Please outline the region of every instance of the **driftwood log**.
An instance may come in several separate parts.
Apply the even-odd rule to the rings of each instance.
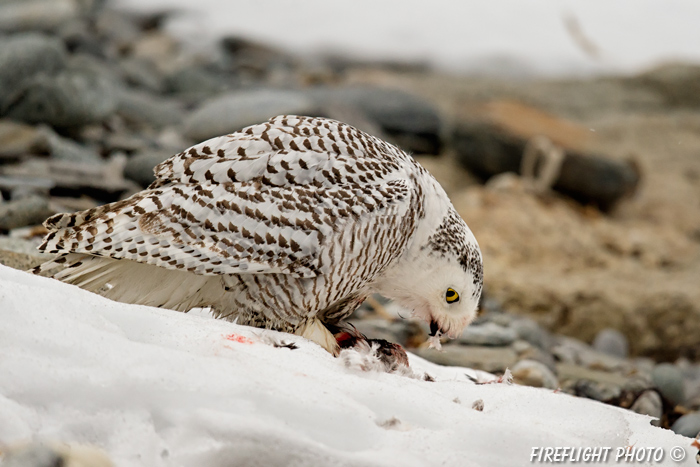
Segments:
[[[535,179],[548,169],[547,165],[555,165],[553,176],[549,183],[550,187],[584,204],[591,204],[607,212],[621,199],[635,192],[641,177],[639,169],[633,161],[612,159],[602,155],[592,154],[580,149],[585,146],[586,134],[574,125],[540,111],[518,103],[498,102],[481,108],[486,110],[480,114],[483,118],[462,123],[453,133],[453,141],[460,163],[471,172],[485,180],[500,173],[511,172],[523,175],[523,169],[532,166]],[[524,160],[525,153],[530,160]]]

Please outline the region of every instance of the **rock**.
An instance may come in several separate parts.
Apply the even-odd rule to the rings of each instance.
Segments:
[[[112,156],[108,163],[92,164],[77,163],[72,161],[58,160],[30,159],[18,165],[1,168],[0,173],[6,175],[0,178],[0,190],[7,185],[14,186],[21,183],[32,186],[49,186],[51,196],[67,196],[80,197],[86,195],[104,202],[110,202],[118,200],[121,196],[138,191],[140,187],[133,182],[123,179],[123,169],[126,163],[126,157]]]
[[[34,268],[50,258],[43,259],[39,257],[2,249],[0,247],[0,264],[16,269],[25,271]]]
[[[328,88],[322,87],[310,90],[309,95],[314,98],[321,108],[334,105],[354,106],[366,114],[369,119],[377,123],[393,142],[406,151],[419,154],[439,154],[442,146],[441,139],[442,121],[438,113],[431,104],[415,96],[392,88],[362,87]]]
[[[46,145],[46,132],[40,128],[23,124],[9,120],[3,119],[0,122],[0,160],[17,159],[32,152],[38,147]]]
[[[556,389],[559,385],[557,378],[553,372],[548,367],[541,363],[533,360],[520,360],[511,370],[514,380],[518,384],[551,389]]]
[[[511,346],[511,347],[519,356],[523,353],[528,351],[531,349],[535,348],[529,342],[522,340],[516,340]]]
[[[67,52],[63,43],[58,39],[35,33],[27,33],[25,34],[18,34],[5,38],[0,38],[0,115],[4,115],[10,104],[18,98],[18,94],[26,87],[27,81],[38,75],[52,76],[64,67],[67,57]]]
[[[146,92],[129,89],[123,89],[118,92],[117,114],[123,117],[126,122],[134,126],[145,126],[158,129],[181,122],[185,113],[182,105],[176,101],[155,96]]]
[[[207,101],[185,119],[185,135],[193,140],[200,141],[213,137],[231,133],[250,125],[263,122],[274,116],[285,114],[307,115],[316,113],[316,107],[311,100],[299,92],[275,89],[259,89],[255,90],[236,91],[213,98]]]
[[[557,336],[557,343],[552,349],[552,354],[561,361],[578,364],[585,366],[592,369],[608,371],[619,371],[627,373],[633,370],[633,365],[627,360],[611,356],[595,350],[583,342],[576,339],[564,336]]]
[[[65,127],[78,126],[101,121],[113,113],[117,106],[117,96],[115,83],[99,68],[99,64],[86,59],[72,61],[72,66],[54,75],[43,74],[27,79],[21,91],[7,107],[6,114],[12,118],[30,123],[44,122],[56,127]]]
[[[516,334],[518,338],[522,339],[528,342],[532,345],[540,348],[546,350],[550,348],[552,344],[552,339],[548,332],[533,320],[526,318],[520,318],[512,321],[510,327]]]
[[[147,60],[129,57],[118,63],[118,70],[124,82],[133,87],[154,93],[161,93],[166,89],[165,80],[154,65]]]
[[[625,336],[619,331],[615,329],[607,328],[599,332],[594,339],[592,346],[594,349],[605,354],[620,358],[627,358],[629,345]]]
[[[31,195],[26,197],[0,204],[0,231],[7,231],[21,227],[40,224],[55,212],[49,209],[48,199],[37,195]]]
[[[4,236],[0,235],[0,249],[6,252],[10,252],[25,256],[31,256],[43,260],[51,259],[54,255],[41,253],[37,248],[40,244],[40,238],[34,238],[28,239],[16,236]]]
[[[552,354],[538,347],[531,346],[530,344],[525,341],[519,340],[514,343],[511,347],[518,353],[519,360],[534,360],[544,365],[548,368],[556,375],[556,365],[557,363]],[[523,345],[516,344],[523,343],[527,345],[526,349]]]
[[[50,155],[53,160],[61,160],[84,164],[102,164],[102,157],[94,150],[84,146],[70,139],[62,137],[47,129],[46,145]]]
[[[515,321],[522,318],[514,314],[508,313],[501,311],[488,311],[482,307],[480,307],[480,311],[473,323],[474,324],[493,323],[502,327],[510,328],[511,324]]]
[[[584,204],[593,204],[605,211],[610,210],[618,201],[631,195],[635,192],[641,178],[639,167],[632,161],[622,161],[597,154],[593,154],[584,149],[585,135],[591,132],[538,110],[518,103],[497,101],[486,105],[474,121],[462,122],[452,136],[459,160],[465,168],[486,179],[507,171],[529,176],[533,187],[540,191],[552,188]],[[530,169],[525,170],[524,160],[531,160]],[[533,155],[531,159],[524,156],[526,152]]]
[[[139,133],[115,132],[105,133],[100,140],[95,141],[91,134],[89,139],[101,144],[103,152],[107,154],[121,153],[134,154],[152,148],[155,144],[153,139],[145,136]]]
[[[0,4],[0,31],[9,32],[36,30],[50,31],[75,18],[80,14],[80,2],[76,0],[25,0]]]
[[[637,413],[651,416],[657,419],[661,419],[663,412],[663,403],[660,395],[654,390],[646,390],[638,397],[629,409]]]
[[[691,438],[697,437],[700,432],[700,413],[690,413],[682,416],[671,426],[671,430],[678,434]]]
[[[507,368],[512,367],[517,361],[517,355],[513,350],[507,347],[459,346],[461,345],[444,345],[441,351],[424,348],[415,349],[412,351],[421,357],[438,364],[450,366],[460,366],[477,369],[489,372],[503,372]]]
[[[513,343],[518,337],[514,330],[500,326],[494,323],[484,323],[484,324],[468,326],[457,340],[460,344],[465,345],[503,346],[507,346]]]
[[[691,107],[695,108],[700,107],[700,66],[682,63],[668,63],[660,66],[636,77],[630,78],[631,83],[638,84],[657,93],[663,98],[667,105],[677,107]]]
[[[620,388],[628,384],[629,378],[616,373],[589,369],[583,366],[567,363],[558,363],[556,366],[558,376],[560,381],[577,381],[586,380],[608,386]]]
[[[151,184],[155,180],[154,167],[174,155],[171,151],[155,150],[145,150],[129,157],[124,170],[124,175],[127,179],[132,180],[144,188]]]
[[[172,70],[181,65],[183,57],[181,53],[180,45],[176,37],[163,31],[153,30],[142,34],[138,35],[130,45],[131,52],[134,57],[149,61],[156,65],[157,69],[164,73]]]
[[[141,27],[135,19],[129,12],[112,8],[100,8],[96,13],[93,27],[97,36],[103,39],[112,47],[116,49],[130,48],[142,33]]]
[[[190,66],[179,69],[166,77],[164,85],[166,92],[176,94],[187,99],[200,99],[209,97],[222,92],[236,83],[225,82],[220,75],[200,66]],[[232,77],[226,81],[232,81]]]
[[[276,70],[282,69],[289,70],[295,66],[296,59],[283,51],[258,42],[253,41],[239,36],[224,36],[220,42],[220,48],[222,52],[223,60],[223,65],[227,68],[238,73],[242,72],[259,80]]]
[[[606,384],[587,380],[576,380],[570,382],[565,386],[568,391],[579,397],[583,397],[603,402],[611,403],[615,402],[621,396],[621,390],[619,386]]]
[[[504,313],[503,307],[502,303],[498,300],[494,298],[489,295],[482,295],[479,307],[483,314],[484,315],[489,315],[502,314],[508,316],[511,321],[514,317],[513,315]]]
[[[102,59],[108,59],[109,53],[105,48],[105,44],[95,35],[91,24],[83,18],[79,18],[70,21],[62,25],[57,32],[56,35],[61,38],[72,55],[78,55],[82,54],[89,55]]]
[[[661,394],[663,396],[674,405],[682,405],[685,400],[684,382],[682,373],[680,369],[673,365],[668,363],[657,364],[652,371],[651,376],[653,382],[656,386]]]

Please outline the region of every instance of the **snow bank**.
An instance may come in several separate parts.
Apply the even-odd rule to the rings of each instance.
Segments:
[[[294,336],[245,327],[205,317],[113,302],[68,285],[0,266],[0,444],[35,438],[93,444],[104,448],[119,466],[330,465],[348,466],[505,465],[528,465],[533,446],[622,446],[685,447],[691,459],[690,440],[650,425],[649,418],[595,402],[545,390],[501,384],[475,385],[466,375],[477,376],[471,369],[439,367],[411,355],[412,368],[430,373],[436,382],[427,382],[396,375],[350,370],[315,344]],[[483,413],[470,408],[476,399],[484,399]],[[296,343],[297,349],[275,347],[272,343]]]

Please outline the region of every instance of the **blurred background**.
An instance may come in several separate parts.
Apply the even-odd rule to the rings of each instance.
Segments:
[[[0,0],[0,263],[25,270],[45,260],[34,250],[45,231],[40,223],[53,213],[81,210],[127,197],[153,181],[152,167],[192,144],[286,113],[337,118],[403,147],[438,178],[481,244],[485,266],[485,293],[478,321],[440,353],[421,348],[428,334],[422,325],[401,318],[408,314],[377,296],[355,313],[354,324],[367,335],[397,341],[424,357],[447,365],[463,365],[500,373],[510,367],[518,383],[561,390],[659,417],[659,424],[690,436],[700,431],[700,163],[700,4],[696,0],[558,1],[358,1],[347,3],[322,1],[120,0]]]

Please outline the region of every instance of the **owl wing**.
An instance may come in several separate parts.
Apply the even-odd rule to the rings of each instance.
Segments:
[[[323,264],[321,252],[350,223],[360,226],[374,216],[404,217],[409,211],[414,188],[407,173],[414,165],[410,157],[396,148],[346,125],[326,118],[280,117],[229,135],[209,140],[171,158],[155,168],[157,179],[148,189],[125,200],[79,213],[55,215],[44,224],[50,231],[39,249],[54,253],[82,253],[136,261],[173,269],[182,269],[198,274],[285,273],[307,278],[326,273],[331,265]]]

